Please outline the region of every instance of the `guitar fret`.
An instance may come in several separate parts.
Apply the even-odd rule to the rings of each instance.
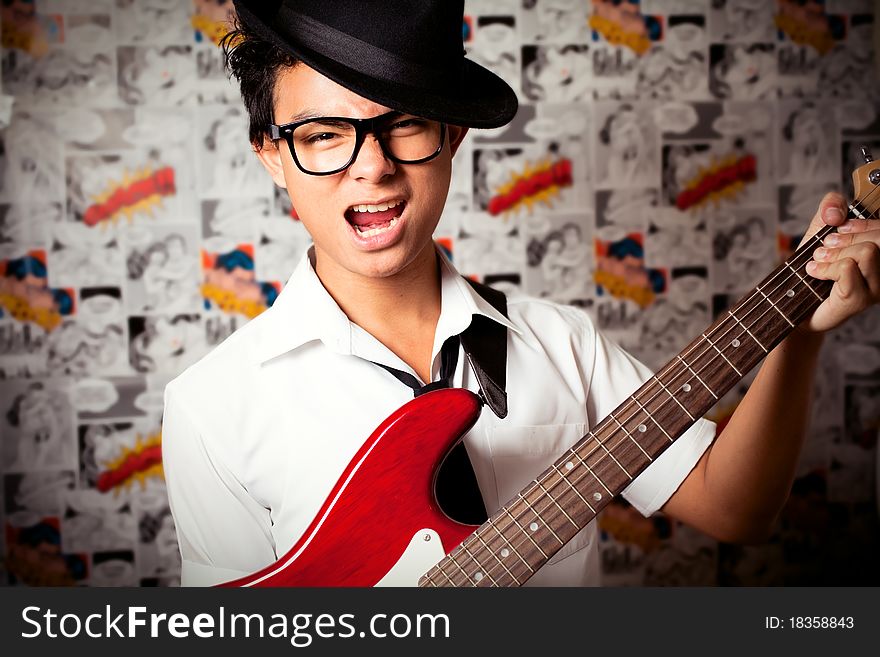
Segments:
[[[661,386],[664,390],[679,406],[688,416],[692,421],[696,421],[696,418],[694,418],[683,404],[673,395],[656,375],[652,376]]]
[[[449,560],[453,563],[464,576],[469,583],[473,584],[470,577],[460,564],[456,561],[454,551],[451,551],[448,555]]]
[[[807,287],[820,302],[825,301],[815,290],[808,282],[796,269],[792,267],[788,261],[785,261],[785,265],[789,270],[793,272],[798,279]]]
[[[446,579],[454,588],[455,584],[455,583],[445,571],[443,567],[443,562],[441,561],[436,567],[437,569]]]
[[[562,506],[558,502],[554,496],[545,488],[541,482],[536,479],[533,481],[540,487],[543,492],[555,505],[562,513],[571,524],[577,529],[579,529],[579,526],[572,519]]]
[[[460,545],[464,551],[473,562],[479,567],[480,563],[468,549],[464,542]],[[486,568],[485,576],[489,578],[493,585],[497,587],[498,585]],[[480,581],[475,574],[474,578],[476,583]],[[477,574],[481,574],[483,572],[479,570]]]
[[[723,395],[781,339],[795,327],[797,320],[821,303],[830,285],[810,278],[792,256],[740,301],[719,317],[685,349],[613,410],[573,447],[522,490],[487,522],[498,537],[489,534],[485,524],[419,579],[419,586],[522,586],[610,502],[635,476],[650,464],[694,422],[702,412]],[[798,288],[799,283],[809,289],[809,293]],[[746,343],[749,337],[758,348]]]
[[[773,308],[788,322],[791,327],[795,327],[795,325],[776,305],[763,291],[759,285],[756,289]]]
[[[665,429],[639,401],[634,395],[630,397],[647,416],[663,433],[666,436],[670,443],[674,441],[674,440],[668,433]]]
[[[594,514],[596,513],[595,509],[589,503],[581,494],[578,490],[568,479],[566,475],[561,472],[555,464],[552,464],[552,466],[557,473],[562,479],[574,492],[578,497],[590,510]]]
[[[439,569],[439,564],[437,564],[422,576],[426,582],[426,583],[434,587],[437,587],[437,584],[433,581],[433,577],[432,572]]]
[[[741,378],[743,375],[733,364],[717,346],[716,344],[712,342],[710,338],[703,332],[702,336],[716,351]]]
[[[508,511],[506,507],[501,507],[504,511],[513,521],[520,530],[522,532],[541,554],[545,559],[549,558],[534,539],[531,536],[522,526],[512,514]]]
[[[677,357],[686,367],[703,386],[709,391],[713,398],[718,400],[719,398],[714,392],[699,376],[683,358],[679,355]]]
[[[476,532],[472,535],[480,542],[484,549],[491,553],[494,558],[501,566],[507,574],[518,586],[522,585],[518,578],[510,571],[502,559],[499,558],[495,552],[485,541],[481,536],[479,532]]]
[[[751,332],[732,312],[728,310],[728,314],[739,324],[758,346],[768,355],[769,351]]]
[[[569,451],[571,451],[577,459],[587,470],[600,485],[607,491],[609,495],[614,495],[611,491],[597,475],[593,471],[583,458],[573,449]],[[594,440],[598,441],[594,436]]]
[[[619,462],[615,457],[612,452],[608,450],[603,441],[599,440],[594,436],[594,439],[596,439],[599,445],[614,462],[627,476],[632,481],[633,477]]]
[[[535,572],[527,560],[523,558],[516,548],[504,535],[497,527],[494,522],[489,524],[502,539],[505,543],[516,555],[519,558],[532,574]]]
[[[543,525],[543,526],[547,528],[552,535],[560,544],[560,545],[564,545],[565,541],[561,540],[552,527],[532,506],[528,501],[522,494],[518,494],[518,496],[526,505],[529,509]],[[537,524],[536,527],[540,527]]]
[[[521,586],[606,507],[618,493],[692,425],[706,409],[723,397],[777,342],[789,334],[799,320],[822,302],[831,284],[811,278],[798,263],[810,254],[808,250],[832,230],[827,228],[786,261],[730,309],[726,309],[681,352],[598,423],[578,443],[517,494],[488,521],[497,537],[483,525],[419,580],[420,586]],[[758,349],[747,342],[750,338]]]
[[[849,209],[857,218],[862,219],[870,219],[870,215],[866,217],[854,204],[850,204]]]
[[[630,441],[633,442],[649,461],[653,461],[653,460],[635,439],[622,423],[618,419],[612,412],[609,416],[614,420],[627,435]]]

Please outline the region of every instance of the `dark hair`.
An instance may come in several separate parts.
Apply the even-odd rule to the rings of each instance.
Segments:
[[[579,237],[582,236],[583,232],[580,226],[576,223],[571,221],[565,223],[560,229],[563,233],[567,230],[571,228],[575,229]]]
[[[786,141],[793,141],[794,137],[794,125],[799,117],[809,111],[818,112],[816,105],[809,102],[800,107],[789,116],[783,128],[783,136]]]
[[[530,239],[526,249],[527,263],[528,267],[536,267],[540,265],[547,250],[546,243],[542,240],[534,237]]]
[[[259,285],[267,307],[271,307],[274,303],[278,295],[278,292],[274,285],[268,282],[260,282]]]
[[[643,258],[644,253],[641,245],[630,237],[625,237],[617,241],[611,243],[608,247],[608,255],[620,260],[627,256],[631,256],[639,259]]]
[[[718,232],[713,239],[713,256],[716,261],[726,258],[732,249],[734,245],[735,238],[741,235],[748,237],[748,226],[744,224],[736,224],[728,232]]]
[[[249,117],[249,138],[255,149],[261,149],[264,140],[268,137],[268,125],[274,122],[274,104],[277,79],[282,69],[294,67],[299,61],[296,57],[259,35],[258,31],[244,21],[241,16],[235,16],[233,23],[233,29],[224,36],[220,42],[224,56],[224,64],[229,74],[238,80],[243,101]]]
[[[73,299],[69,291],[65,289],[52,289],[51,292],[53,299],[57,307],[57,310],[60,315],[70,315],[73,311]]]
[[[46,522],[42,521],[21,530],[18,536],[17,542],[21,545],[26,545],[30,547],[36,547],[40,545],[45,544],[60,546],[60,533],[57,528]]]
[[[38,259],[31,255],[26,255],[22,257],[8,261],[6,269],[6,276],[13,276],[18,280],[23,280],[26,276],[31,275],[40,278],[47,278],[47,273],[46,266]]]
[[[165,517],[172,515],[169,506],[163,506],[154,512],[146,511],[140,519],[138,526],[139,539],[141,543],[151,543],[155,541]]]
[[[239,249],[231,251],[217,256],[213,269],[223,269],[228,272],[230,272],[237,268],[252,271],[254,268],[254,260],[246,253]]]
[[[159,252],[164,254],[166,261],[168,257],[168,251],[166,241],[162,241],[154,242],[142,251],[135,249],[129,255],[126,261],[126,265],[128,276],[130,280],[138,280],[142,278],[153,254]]]
[[[13,401],[13,403],[6,415],[7,422],[14,427],[18,427],[20,424],[21,406],[29,394],[33,391],[45,390],[42,382],[34,382],[29,385],[27,392],[17,395]]]
[[[478,27],[482,27],[494,24],[502,24],[512,28],[515,28],[515,19],[511,16],[496,16],[493,15],[489,16],[477,16],[477,23]]]
[[[635,111],[633,106],[627,103],[619,107],[617,112],[615,112],[607,116],[602,128],[600,129],[599,136],[601,142],[606,145],[610,144],[611,140],[611,128],[615,120],[616,120],[625,113],[630,113]]]
[[[773,44],[754,43],[749,45],[737,44],[714,44],[710,46],[710,68],[709,85],[710,91],[716,98],[726,98],[732,95],[733,89],[727,81],[722,79],[722,76],[726,76],[735,59],[738,51],[749,55],[756,52],[773,52]]]

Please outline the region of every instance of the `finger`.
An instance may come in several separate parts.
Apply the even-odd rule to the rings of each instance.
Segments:
[[[870,294],[866,282],[857,262],[851,258],[844,258],[831,263],[823,263],[826,268],[825,272],[826,278],[835,282],[831,296],[835,296],[848,307],[852,309],[861,309],[868,306],[870,302],[869,298]]]
[[[838,227],[838,233],[857,233],[875,230],[880,230],[880,222],[876,219],[871,219],[867,220],[863,219],[849,219]]]
[[[859,311],[870,305],[869,292],[866,282],[856,261],[850,258],[843,258],[830,266],[835,267],[837,295],[848,308],[854,311]]]
[[[827,260],[828,256],[820,253],[820,260],[808,263],[806,269],[807,273],[816,278],[833,281],[835,285],[831,296],[837,295],[842,300],[847,300],[855,293],[863,294],[866,307],[869,304],[873,295],[868,282],[857,260],[851,257],[843,257],[833,260]]]
[[[873,243],[880,245],[880,225],[878,229],[861,231],[862,232],[849,232],[842,234],[836,233],[832,233],[826,236],[822,241],[822,245],[828,247],[844,247],[863,242]]]
[[[870,306],[870,296],[864,279],[856,262],[848,257],[832,263],[809,263],[824,271],[821,277],[835,280],[829,297],[817,309],[809,321],[809,326],[815,331],[824,331],[839,325],[848,318]]]
[[[872,241],[867,241],[840,248],[818,247],[813,254],[814,259],[820,263],[831,263],[848,259],[855,261],[864,280],[873,301],[880,300],[880,247]]]
[[[836,192],[829,192],[823,197],[802,241],[806,241],[826,225],[839,226],[844,224],[846,220],[847,209],[847,205],[843,196]]]

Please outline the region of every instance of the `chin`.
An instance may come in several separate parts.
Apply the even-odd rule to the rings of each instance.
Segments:
[[[387,256],[383,256],[375,257],[376,254],[368,254],[367,261],[358,263],[353,271],[365,277],[379,279],[391,277],[403,271],[410,262],[401,257]]]
[[[424,246],[420,248],[409,248],[404,244],[398,244],[393,247],[380,251],[359,254],[354,265],[357,273],[370,278],[387,278],[397,275],[415,263],[424,249]]]

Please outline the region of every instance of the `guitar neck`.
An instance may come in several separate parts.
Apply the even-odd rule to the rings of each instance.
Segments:
[[[419,586],[514,586],[523,584],[602,509],[758,363],[829,295],[831,282],[812,278],[804,271],[814,249],[834,228],[826,226],[702,333],[616,409],[451,552],[420,580]]]

